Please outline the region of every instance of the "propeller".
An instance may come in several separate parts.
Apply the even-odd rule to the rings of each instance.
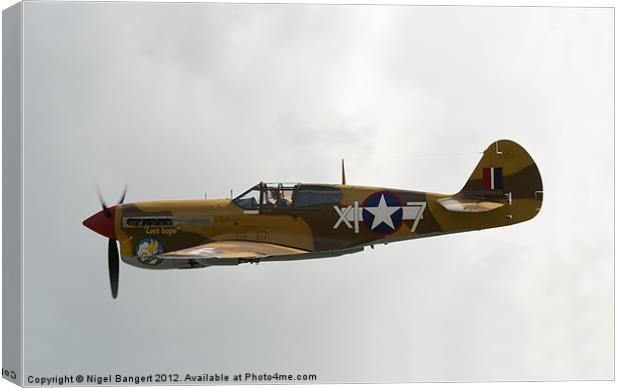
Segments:
[[[120,266],[119,261],[119,253],[115,238],[109,238],[108,243],[108,266],[112,296],[115,300],[118,294],[119,278],[119,270]],[[97,188],[97,192],[105,217],[109,218],[113,217],[113,213],[106,204],[98,187]],[[120,199],[117,204],[123,204],[127,190],[127,184],[123,191]]]
[[[110,239],[108,241],[108,262],[109,274],[112,296],[115,300],[118,294],[119,276],[119,255],[117,247],[116,240]]]

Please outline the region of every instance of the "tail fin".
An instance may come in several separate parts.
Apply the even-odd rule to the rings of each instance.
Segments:
[[[484,151],[483,156],[460,193],[490,193],[500,194],[512,192],[513,199],[520,198],[536,199],[534,193],[543,190],[541,177],[538,169],[534,161],[524,148],[511,140],[500,140],[493,143]]]
[[[461,212],[484,213],[493,211],[506,212],[507,223],[511,224],[524,221],[533,218],[538,212],[542,206],[543,192],[542,180],[537,166],[525,149],[515,142],[508,140],[500,140],[491,144],[484,152],[480,161],[460,192],[451,197],[440,199],[439,203],[446,209],[453,212]]]

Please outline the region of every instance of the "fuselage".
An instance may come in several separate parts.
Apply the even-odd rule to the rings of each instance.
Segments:
[[[520,221],[507,216],[507,207],[477,214],[449,211],[437,202],[446,195],[433,193],[363,186],[308,184],[268,184],[260,183],[235,199],[209,199],[135,202],[114,206],[113,235],[120,244],[121,257],[128,263],[148,268],[154,267],[162,261],[153,258],[159,255],[215,241],[249,241],[273,244],[334,256],[369,245],[392,242],[441,234],[500,226]]]

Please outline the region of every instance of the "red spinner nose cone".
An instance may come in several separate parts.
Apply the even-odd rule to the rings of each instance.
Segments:
[[[112,239],[116,239],[115,232],[115,206],[112,206],[107,209],[108,215],[106,216],[105,212],[101,211],[95,214],[83,221],[83,225],[97,233],[101,235]]]

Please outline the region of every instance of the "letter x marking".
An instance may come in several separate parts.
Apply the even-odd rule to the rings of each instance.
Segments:
[[[350,222],[346,218],[349,212],[353,209],[353,208],[352,204],[342,210],[339,206],[334,206],[334,208],[339,215],[340,217],[338,221],[336,223],[333,228],[336,230],[343,221],[349,229],[353,228]]]

